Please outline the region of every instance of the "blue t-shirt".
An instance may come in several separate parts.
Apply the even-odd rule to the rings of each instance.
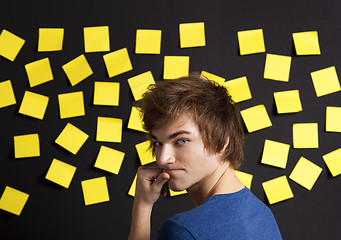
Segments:
[[[240,240],[261,240],[268,239],[275,240],[282,239],[281,235],[274,217],[270,209],[257,198],[246,188],[237,192],[229,194],[225,194],[215,195],[209,198],[201,205],[187,212],[175,215],[166,221],[161,228],[158,233],[157,239],[161,240],[176,239],[182,240],[186,239],[207,240],[233,239]]]

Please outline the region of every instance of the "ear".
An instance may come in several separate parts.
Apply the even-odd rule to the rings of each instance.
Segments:
[[[229,144],[229,137],[228,137],[225,142],[224,146],[223,147],[218,153],[220,154],[224,152],[228,146]]]

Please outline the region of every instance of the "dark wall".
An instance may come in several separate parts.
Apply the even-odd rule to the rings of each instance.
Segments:
[[[246,130],[245,153],[246,161],[240,170],[253,174],[252,192],[270,207],[275,216],[284,239],[337,239],[341,233],[339,223],[341,184],[339,177],[333,178],[321,156],[340,147],[341,138],[340,133],[325,132],[325,116],[326,106],[340,106],[341,97],[340,92],[317,98],[309,72],[332,66],[340,70],[341,38],[341,3],[337,1],[181,1],[31,1],[7,1],[1,3],[0,30],[5,29],[25,39],[26,43],[14,62],[0,57],[0,81],[11,79],[18,104],[0,109],[0,194],[8,185],[31,195],[20,217],[0,210],[1,235],[13,239],[126,239],[129,231],[133,198],[127,194],[140,163],[134,145],[145,140],[144,134],[126,128],[131,108],[135,104],[126,79],[141,73],[151,70],[156,81],[162,81],[163,57],[167,55],[179,55],[190,56],[190,71],[207,71],[229,79],[247,76],[253,99],[237,104],[241,110],[261,103],[266,106],[273,125],[269,128],[248,134]],[[109,26],[111,51],[127,47],[134,70],[109,79],[102,57],[105,53],[85,53],[94,74],[75,86],[71,86],[61,66],[84,52],[83,26]],[[239,55],[237,31],[263,28],[267,53],[293,56],[289,83],[262,79],[266,53],[243,56]],[[311,192],[289,179],[294,198],[269,206],[261,182],[284,175],[288,177],[301,155],[323,168],[322,172]],[[156,232],[164,221],[173,214],[193,208],[193,204],[189,196],[183,196],[161,199],[154,207],[152,219],[152,238],[156,237]],[[319,126],[319,149],[292,149],[292,123],[317,122]],[[60,120],[57,95],[62,92],[84,91],[86,116]],[[80,182],[86,179],[106,176],[111,201],[85,207]],[[68,121],[89,134],[89,139],[75,156],[53,143]],[[97,116],[117,117],[123,119],[123,134],[122,143],[104,143],[95,141]],[[206,47],[180,49],[178,28],[180,23],[204,21],[206,30]],[[135,55],[135,30],[141,28],[162,30],[161,55]],[[260,163],[265,138],[291,145],[286,169],[271,167]],[[120,82],[120,107],[93,106],[93,84],[95,80]],[[18,111],[25,90],[47,95],[50,100],[44,119],[40,120],[20,115]],[[37,53],[38,29],[44,27],[61,27],[65,29],[64,46],[61,52]],[[93,167],[101,144],[127,153],[118,176]],[[14,159],[13,136],[39,132],[41,144],[41,156],[36,158]],[[296,56],[291,33],[311,30],[318,30],[321,52],[320,56]],[[44,178],[53,158],[59,159],[78,167],[69,189],[62,188]],[[54,80],[33,88],[29,87],[24,65],[45,57],[50,57]],[[303,111],[298,113],[277,115],[272,92],[292,89],[300,89]]]

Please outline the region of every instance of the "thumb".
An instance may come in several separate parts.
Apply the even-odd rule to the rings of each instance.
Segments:
[[[167,173],[163,173],[159,174],[159,175],[155,181],[152,185],[154,186],[157,191],[161,191],[164,184],[170,179],[170,175]]]

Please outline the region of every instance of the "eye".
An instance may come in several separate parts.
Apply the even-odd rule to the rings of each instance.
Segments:
[[[162,143],[158,141],[154,141],[153,143],[155,148],[156,147],[162,146]]]
[[[188,140],[186,139],[179,139],[176,141],[177,144],[181,144],[182,145],[188,142]]]

